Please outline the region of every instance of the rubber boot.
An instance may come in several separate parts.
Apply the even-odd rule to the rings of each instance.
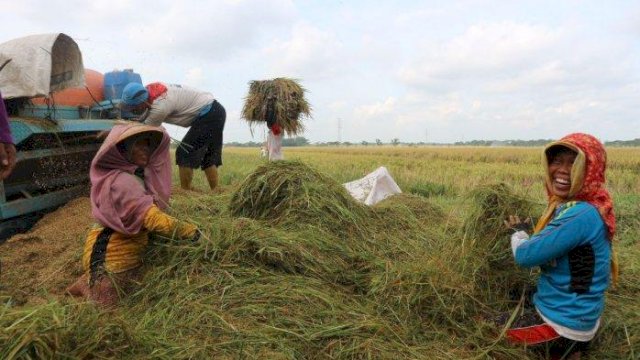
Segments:
[[[193,169],[188,167],[179,167],[179,173],[181,188],[187,190],[192,190],[191,185],[193,177]]]
[[[216,189],[218,185],[218,172],[217,167],[214,165],[204,169],[204,172],[208,182],[211,189],[212,190]]]

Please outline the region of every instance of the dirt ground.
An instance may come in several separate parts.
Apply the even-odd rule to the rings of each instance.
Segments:
[[[28,233],[15,235],[0,246],[0,299],[9,296],[13,298],[12,303],[16,305],[31,304],[38,304],[46,302],[48,298],[62,296],[66,287],[72,283],[81,273],[81,259],[83,246],[86,234],[93,222],[89,198],[84,197],[73,200],[54,212],[45,215]]]
[[[66,298],[65,289],[75,281],[82,273],[81,260],[84,243],[89,229],[95,222],[91,214],[90,197],[80,197],[41,218],[29,232],[22,234],[15,235],[0,245],[0,305],[10,297],[13,305],[35,305],[44,303],[53,297],[60,299]],[[172,188],[172,195],[179,197],[183,196],[192,197],[199,192],[182,190],[177,185]]]

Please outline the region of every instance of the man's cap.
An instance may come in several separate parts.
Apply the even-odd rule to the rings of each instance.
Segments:
[[[131,82],[125,86],[122,92],[122,100],[125,105],[130,106],[136,106],[142,103],[148,99],[149,94],[146,88],[140,83],[135,82]]]

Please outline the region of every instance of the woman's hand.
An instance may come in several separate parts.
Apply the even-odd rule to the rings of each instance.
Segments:
[[[509,229],[513,230],[514,232],[523,231],[530,233],[532,229],[532,223],[531,218],[527,218],[522,220],[516,215],[509,215],[508,219],[504,221],[505,226]]]
[[[0,143],[0,180],[4,180],[10,175],[14,168],[16,164],[16,149],[14,145],[9,143]]]

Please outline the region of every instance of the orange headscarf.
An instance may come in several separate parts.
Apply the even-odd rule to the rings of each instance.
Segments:
[[[568,201],[585,201],[597,208],[607,228],[608,238],[612,245],[611,268],[613,284],[617,283],[618,275],[618,268],[617,257],[613,247],[613,241],[616,229],[616,222],[611,197],[605,186],[606,153],[604,147],[599,140],[590,135],[582,133],[573,133],[547,145],[543,153],[543,164],[546,175],[546,189],[549,203],[545,212],[536,225],[534,233],[541,231],[552,219],[556,208],[561,204]],[[549,149],[558,146],[565,147],[578,152],[571,171],[571,188],[567,198],[561,198],[553,194],[551,190],[551,177],[548,166],[549,162]]]
[[[157,98],[166,93],[168,89],[167,88],[163,83],[157,82],[156,83],[152,83],[147,85],[146,88],[149,94],[149,95],[148,99],[149,103],[153,103]]]

